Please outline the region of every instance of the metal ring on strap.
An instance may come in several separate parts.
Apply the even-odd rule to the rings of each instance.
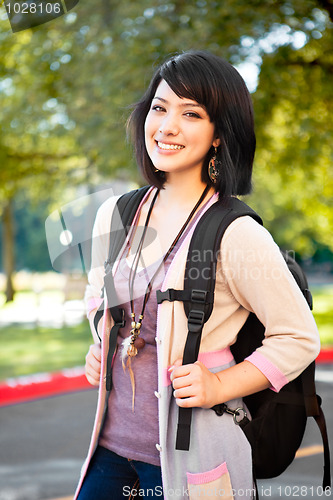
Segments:
[[[247,418],[247,412],[241,406],[234,411],[233,417],[235,425],[240,425],[241,421],[245,418]]]

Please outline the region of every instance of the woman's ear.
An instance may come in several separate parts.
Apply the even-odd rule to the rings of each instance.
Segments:
[[[221,142],[220,138],[216,137],[218,138],[215,138],[212,144],[212,146],[216,148],[220,146]]]

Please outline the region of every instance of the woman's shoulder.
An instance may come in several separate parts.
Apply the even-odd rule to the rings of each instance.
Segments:
[[[262,241],[266,241],[270,243],[274,243],[273,237],[267,229],[262,225],[257,222],[253,217],[248,215],[239,217],[230,223],[224,234],[224,239],[232,241],[240,241],[245,240],[246,242],[254,244],[259,243],[259,245]]]
[[[109,231],[111,222],[111,218],[114,212],[117,202],[122,195],[115,195],[110,197],[101,204],[97,210],[95,220],[94,231],[104,235],[105,231]]]
[[[221,251],[224,255],[232,253],[236,254],[240,257],[256,256],[255,260],[260,258],[265,260],[269,255],[271,257],[275,255],[280,261],[280,250],[269,231],[250,216],[244,216],[238,218],[231,223],[226,230],[221,243]]]
[[[119,195],[115,195],[110,197],[105,201],[101,204],[97,211],[95,219],[95,232],[102,234],[109,231],[111,223],[112,217],[115,217],[114,221],[116,227],[119,227],[119,224],[121,224],[121,214],[117,207],[117,203],[122,196],[127,196],[125,206],[133,196],[132,195],[141,191],[141,193],[139,201],[146,198],[149,193],[151,189],[151,186],[146,186],[142,189],[134,189],[125,193]]]
[[[140,197],[140,201],[146,197],[153,187],[148,185],[141,188],[133,189],[127,192],[123,193],[119,195],[115,195],[110,197],[105,201],[101,204],[97,212],[97,217],[105,217],[112,214],[119,199],[123,196],[127,197],[126,202],[127,204],[130,198],[136,198],[132,195],[137,193]],[[141,190],[141,196],[140,192]]]
[[[122,195],[113,195],[105,200],[99,207],[97,211],[97,215],[99,216],[106,215],[109,213],[111,214],[112,213],[117,202]]]

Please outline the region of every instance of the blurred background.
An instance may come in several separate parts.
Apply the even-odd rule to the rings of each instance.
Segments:
[[[4,4],[0,8],[0,326],[0,382],[10,378],[82,366],[91,340],[82,302],[89,263],[89,236],[97,206],[110,194],[124,192],[144,182],[138,173],[124,130],[131,105],[140,98],[155,68],[168,55],[191,48],[208,50],[229,60],[244,77],[254,101],[257,141],[253,193],[245,199],[261,216],[280,247],[293,252],[307,273],[314,297],[314,312],[324,349],[333,346],[333,95],[333,5],[331,0],[234,0],[224,1],[144,0],[126,1],[104,0],[87,3],[82,0],[71,11],[45,24],[13,33]],[[14,494],[12,484],[2,497],[0,480],[0,498],[49,498],[46,486],[43,492]],[[72,238],[76,254],[68,251]]]

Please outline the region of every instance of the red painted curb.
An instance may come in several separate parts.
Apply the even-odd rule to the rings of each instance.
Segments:
[[[75,391],[93,388],[86,379],[83,366],[78,368],[65,369],[60,372],[36,374],[6,380],[0,384],[0,407],[26,402],[38,399]]]
[[[93,389],[94,387],[90,385],[85,376],[84,367],[75,367],[77,368],[66,369],[59,372],[35,374],[6,380],[0,383],[0,407],[7,406],[62,394],[82,390]],[[333,348],[321,350],[316,360],[317,364],[324,363],[333,363]]]
[[[316,359],[316,363],[329,363],[333,362],[333,348],[328,348],[326,349],[322,349]]]

